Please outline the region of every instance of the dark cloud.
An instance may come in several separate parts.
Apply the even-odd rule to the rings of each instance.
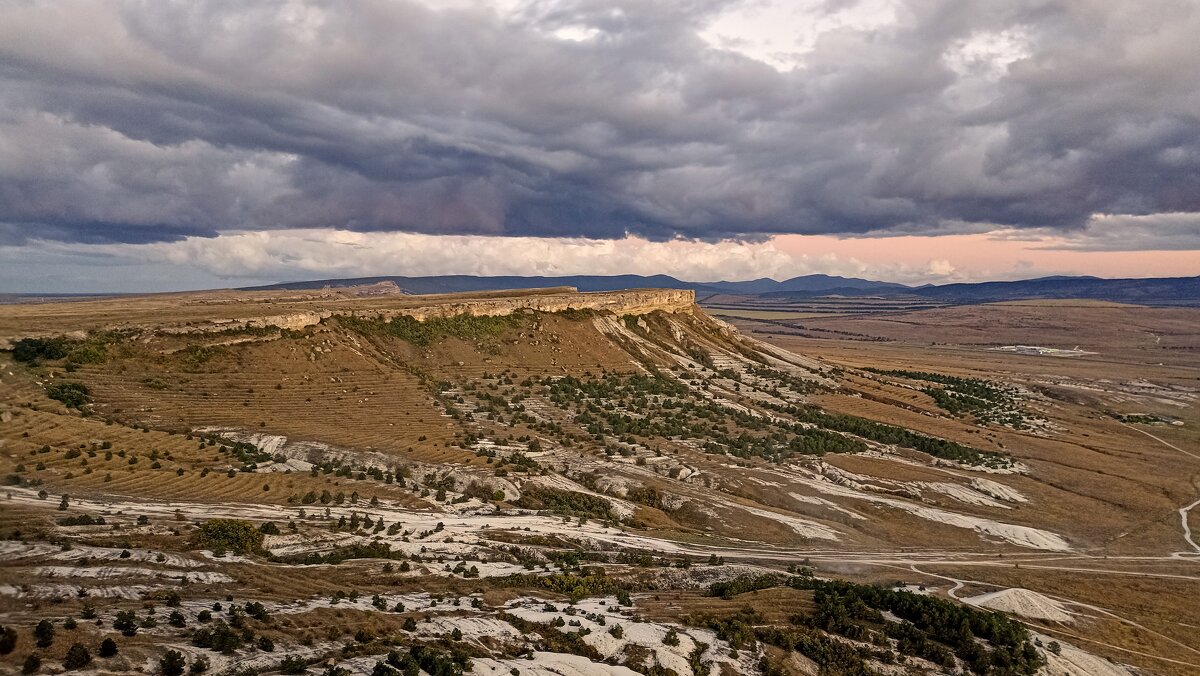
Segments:
[[[0,238],[9,243],[32,237],[79,241],[145,242],[231,230],[317,227],[438,233],[719,239],[773,234],[972,229],[983,223],[1025,228],[1080,229],[1092,213],[1200,212],[1200,6],[1187,0],[1116,3],[1098,0],[1012,0],[1001,3],[895,0],[894,20],[881,27],[825,29],[793,69],[778,69],[740,53],[715,48],[700,36],[715,17],[736,7],[734,1],[619,2],[539,0],[507,13],[481,6],[407,2],[12,2],[0,27],[0,223]],[[813,3],[816,11],[845,11],[853,2]],[[555,37],[562,30],[586,31],[590,40]]]

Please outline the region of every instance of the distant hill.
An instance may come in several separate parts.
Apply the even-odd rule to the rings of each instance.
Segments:
[[[1063,277],[1059,276],[1008,282],[992,282],[930,286],[912,290],[914,294],[927,298],[960,303],[976,303],[1028,299],[1086,299],[1150,305],[1200,305],[1200,277],[1121,279],[1106,279],[1094,277]]]
[[[728,293],[761,295],[766,294],[801,293],[869,293],[874,294],[884,292],[898,293],[911,291],[911,287],[900,284],[820,274],[814,274],[791,278],[782,282],[767,278],[742,282],[722,282],[705,283],[705,287],[714,288]]]
[[[820,292],[849,290],[858,292],[907,291],[911,288],[900,284],[817,274],[792,278],[781,282],[767,278],[751,281],[688,282],[666,275],[643,276],[638,275],[510,276],[497,276],[491,277],[463,275],[429,276],[423,277],[385,276],[291,282],[243,289],[248,290],[288,289],[293,290],[346,287],[391,282],[407,292],[415,294],[472,292],[486,290],[535,288],[561,286],[573,286],[582,291],[611,291],[632,288],[658,288],[691,289],[699,292],[756,295],[777,292]]]
[[[814,274],[778,281],[767,278],[748,281],[689,282],[665,275],[496,276],[492,277],[461,275],[414,277],[385,276],[291,282],[243,289],[248,290],[333,288],[392,282],[407,293],[418,294],[474,292],[487,290],[571,286],[583,291],[609,291],[632,288],[694,289],[697,293],[751,295],[782,299],[836,295],[845,296],[918,297],[946,302],[968,304],[1029,299],[1089,299],[1138,304],[1200,306],[1200,277],[1129,279],[1059,276],[1017,281],[949,284],[916,287],[863,279]]]
[[[420,277],[386,276],[303,281],[245,288],[241,290],[268,290],[277,289],[298,290],[330,287],[334,288],[391,282],[406,292],[413,294],[456,293],[506,289],[520,289],[565,286],[575,287],[581,291],[612,291],[633,288],[704,289],[707,285],[685,282],[666,275],[643,276],[637,275],[596,276],[592,275],[568,276],[492,276],[446,275]]]

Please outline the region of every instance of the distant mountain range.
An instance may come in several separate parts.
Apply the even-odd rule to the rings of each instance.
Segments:
[[[1108,279],[1093,277],[1053,277],[1007,282],[992,282],[930,286],[914,290],[915,294],[928,298],[956,302],[987,302],[1022,299],[1088,299],[1148,305],[1200,305],[1200,276],[1179,278]]]
[[[694,289],[702,300],[705,295],[726,294],[787,299],[826,296],[866,296],[892,298],[925,298],[947,302],[968,304],[1026,299],[1085,299],[1151,305],[1200,306],[1200,277],[1124,279],[1108,279],[1086,276],[1058,276],[1016,281],[928,285],[917,287],[863,279],[814,274],[781,281],[765,278],[750,281],[688,282],[667,275],[561,276],[500,276],[492,277],[460,275],[413,277],[386,276],[292,282],[242,289],[247,290],[335,288],[389,282],[412,294],[448,293],[563,286],[571,286],[583,291],[607,291],[631,288],[663,288]]]
[[[631,288],[660,288],[697,289],[704,286],[681,281],[667,275],[564,276],[558,277],[536,276],[494,276],[447,275],[419,277],[386,276],[292,282],[265,286],[249,287],[242,290],[260,290],[283,289],[295,290],[353,286],[392,282],[405,291],[412,294],[455,293],[509,289],[520,289],[565,286],[575,287],[582,291],[610,291]]]
[[[905,285],[851,278],[814,274],[794,278],[781,282],[767,278],[750,281],[689,282],[665,275],[644,276],[640,275],[518,276],[485,276],[455,275],[419,277],[387,276],[307,281],[252,287],[245,290],[288,289],[292,290],[365,285],[391,281],[402,289],[412,294],[470,292],[487,290],[571,286],[583,291],[610,291],[631,288],[666,288],[693,289],[700,293],[726,293],[742,295],[761,295],[771,293],[827,293],[838,290],[874,293],[880,291],[911,292],[912,288]]]

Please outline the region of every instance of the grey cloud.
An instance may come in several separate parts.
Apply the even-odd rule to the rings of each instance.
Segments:
[[[797,69],[785,71],[705,43],[698,31],[733,2],[538,1],[510,15],[484,8],[435,9],[415,2],[77,2],[11,4],[0,33],[0,178],[0,238],[137,242],[238,230],[307,227],[514,235],[722,239],[793,232],[850,234],[939,230],[956,223],[1079,231],[1093,213],[1200,212],[1200,23],[1200,7],[1185,0],[1130,2],[1023,0],[1001,3],[897,0],[897,24],[872,30],[834,29],[820,35]],[[1006,30],[1023,34],[1027,50],[989,79],[985,68],[957,71],[946,55],[965,41]],[[597,30],[594,40],[556,39],[553,31],[577,25]]]
[[[1082,229],[1068,233],[1067,237],[1051,244],[1045,248],[1082,251],[1200,251],[1200,213],[1161,213],[1144,216],[1101,216],[1093,219]],[[1196,255],[1195,264],[1200,271],[1200,255]]]

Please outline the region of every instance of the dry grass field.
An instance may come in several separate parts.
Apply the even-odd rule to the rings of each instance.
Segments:
[[[1051,530],[1070,530],[1089,541],[1094,555],[1078,567],[1113,572],[1093,573],[1030,565],[962,567],[922,564],[921,571],[1011,587],[1024,587],[1103,607],[1118,616],[1093,617],[1092,633],[1060,628],[1058,633],[1120,660],[1149,659],[1140,666],[1159,673],[1193,673],[1198,655],[1194,598],[1200,593],[1194,545],[1184,538],[1184,522],[1194,530],[1200,521],[1194,511],[1179,513],[1200,497],[1200,417],[1195,406],[1200,389],[1200,310],[1158,309],[1097,302],[1037,301],[935,309],[892,315],[812,319],[801,322],[804,327],[843,332],[824,339],[798,337],[775,325],[738,321],[741,329],[779,346],[852,369],[931,371],[955,376],[1004,380],[1030,391],[1030,410],[1054,424],[1049,430],[978,429],[967,420],[939,416],[931,397],[910,389],[897,390],[896,381],[856,380],[854,394],[825,394],[817,399],[824,408],[927,431],[944,437],[1017,453],[1035,470],[1017,483],[1028,496],[1039,496],[1037,520]],[[1021,355],[990,349],[1004,344],[1083,349],[1094,354],[1066,357]],[[846,456],[829,461],[851,471],[870,474],[862,459]],[[1113,414],[1154,416],[1155,424],[1121,422]],[[1130,621],[1152,628],[1138,630]]]
[[[0,320],[0,334],[15,350],[0,355],[0,475],[7,483],[0,523],[0,623],[16,631],[16,648],[0,656],[0,668],[17,671],[30,654],[57,670],[72,642],[87,646],[99,672],[154,671],[170,649],[216,673],[378,673],[390,650],[446,661],[445,672],[506,673],[708,673],[1031,673],[1045,661],[1053,674],[1188,674],[1200,671],[1199,548],[1183,527],[1200,530],[1200,435],[1197,312],[1092,304],[1019,303],[786,319],[742,315],[735,331],[696,308],[642,294],[626,313],[614,299],[561,291],[413,298],[352,289],[310,292],[222,292],[23,305]],[[1010,344],[1084,349],[1092,355],[1034,356],[990,349]],[[958,601],[1015,589],[997,617]],[[1018,623],[1040,632],[1011,645],[978,639]],[[31,630],[44,619],[57,629],[52,644],[38,648]],[[448,307],[425,322],[378,317]],[[971,612],[966,638],[938,623]],[[213,649],[215,621],[242,626]],[[113,624],[130,610],[141,625],[130,637]],[[119,641],[119,657],[96,656],[103,637]],[[939,622],[907,615],[919,603],[931,603]],[[222,518],[236,525],[216,539],[206,529]],[[313,322],[292,327],[286,315],[315,311]],[[1073,619],[1045,620],[1043,605]],[[550,296],[565,310],[541,311]]]

